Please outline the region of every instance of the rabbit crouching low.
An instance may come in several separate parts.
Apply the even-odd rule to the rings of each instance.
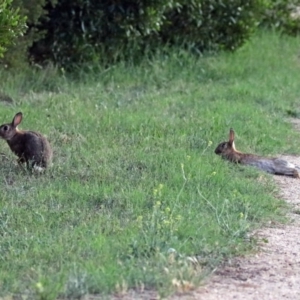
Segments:
[[[236,150],[234,142],[234,133],[233,129],[230,129],[229,136],[229,141],[220,143],[215,150],[215,153],[225,159],[235,163],[241,163],[239,164],[254,166],[264,171],[272,174],[290,176],[297,178],[300,178],[299,174],[300,172],[300,168],[289,162],[285,160],[278,158],[269,158],[261,156],[250,154],[243,153]]]
[[[50,145],[48,141],[44,136],[39,133],[34,131],[30,131],[20,130],[16,127],[22,122],[22,113],[20,112],[16,114],[11,123],[0,125],[0,137],[5,140],[6,140],[11,150],[19,157],[18,162],[20,164],[26,163],[28,168],[40,168],[44,169],[48,167],[52,159],[52,150]]]

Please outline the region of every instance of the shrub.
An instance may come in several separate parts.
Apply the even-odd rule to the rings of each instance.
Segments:
[[[250,36],[259,24],[268,27],[274,27],[290,34],[299,34],[300,21],[295,12],[300,6],[300,0],[227,0],[142,0],[136,1],[130,0],[114,1],[80,0],[73,1],[63,0],[13,0],[12,4],[16,8],[20,8],[20,15],[27,18],[28,29],[25,35],[17,40],[17,45],[10,47],[4,59],[6,64],[17,66],[28,59],[28,50],[31,57],[37,62],[42,63],[50,61],[70,69],[77,65],[85,63],[103,63],[108,64],[121,59],[138,59],[147,53],[166,46],[179,45],[201,52],[208,50],[234,50],[241,46]]]
[[[39,24],[40,18],[48,12],[44,8],[47,1],[51,1],[53,4],[57,0],[12,0],[12,8],[18,11],[22,19],[26,18],[27,29],[23,36],[20,36],[16,41],[15,45],[11,45],[1,61],[3,65],[4,64],[9,66],[18,68],[26,66],[28,62],[28,49],[32,46],[33,42],[42,38],[45,31],[36,29],[38,24]]]
[[[133,55],[140,50],[144,43],[145,39],[153,34],[158,34],[164,20],[164,13],[176,5],[175,1],[163,1],[159,0],[145,1],[121,1],[115,3],[111,1],[83,0],[71,1],[65,0],[61,0],[55,6],[50,3],[46,6],[49,13],[49,19],[44,19],[41,29],[47,29],[47,34],[45,38],[37,42],[32,49],[32,54],[39,57],[43,55],[42,59],[49,59],[65,66],[74,63],[80,63],[88,61],[114,61],[120,58],[124,58],[129,55]]]
[[[272,28],[278,29],[284,33],[292,35],[296,35],[300,33],[300,0],[278,0],[276,1],[267,0],[263,1],[264,9],[261,16],[261,24],[263,27]]]
[[[7,47],[12,44],[17,37],[23,34],[26,28],[25,25],[26,18],[19,15],[19,9],[15,9],[11,7],[12,0],[4,0],[0,5],[0,57],[2,57]]]
[[[170,12],[167,17],[168,22],[166,22],[162,32],[164,39],[174,43],[185,44],[201,51],[207,49],[219,49],[234,50],[245,42],[249,37],[255,28],[257,20],[257,15],[261,1],[255,0],[244,1],[240,0],[230,0],[226,1],[218,0],[212,0],[190,1],[186,0],[178,7]]]
[[[49,2],[46,8],[49,13],[49,19],[43,21],[39,29],[48,30],[45,38],[35,43],[30,52],[36,57],[42,58],[42,60],[49,59],[64,66],[86,62],[111,62],[123,58],[136,58],[147,50],[151,51],[158,47],[166,44],[170,45],[178,43],[188,45],[192,45],[198,50],[223,48],[233,50],[240,46],[249,36],[255,27],[255,18],[259,4],[258,0],[243,1],[239,0],[230,0],[226,1],[216,0],[167,0],[113,1],[80,0],[74,1],[60,0],[55,6]]]

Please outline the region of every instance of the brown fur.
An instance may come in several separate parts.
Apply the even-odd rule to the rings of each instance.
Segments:
[[[244,153],[236,150],[234,142],[234,132],[231,127],[229,134],[229,141],[220,143],[215,150],[215,153],[223,158],[231,162],[238,163],[246,165],[254,166],[262,170],[272,174],[291,176],[299,178],[299,173],[300,169],[294,165],[282,159],[276,158],[272,158],[264,157],[256,155]]]
[[[48,167],[52,159],[52,150],[50,145],[47,139],[43,135],[39,133],[34,131],[30,131],[20,130],[16,127],[22,122],[22,113],[18,112],[11,123],[4,124],[0,126],[0,137],[5,140],[6,140],[11,150],[19,157],[18,162],[21,164],[26,163],[27,167],[31,168],[35,166],[46,168]]]

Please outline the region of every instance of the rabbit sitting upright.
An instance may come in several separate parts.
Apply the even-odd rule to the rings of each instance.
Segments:
[[[229,141],[220,143],[215,150],[215,153],[225,159],[235,163],[241,163],[239,164],[254,166],[266,172],[273,174],[279,175],[292,176],[296,178],[300,178],[299,174],[300,168],[289,162],[285,160],[278,158],[271,158],[250,154],[243,153],[236,150],[234,142],[234,131],[231,127],[229,134]]]
[[[11,123],[0,125],[0,137],[5,140],[6,140],[11,150],[19,157],[18,162],[20,164],[26,163],[28,169],[32,168],[36,169],[40,171],[48,167],[51,161],[52,157],[52,150],[50,145],[48,141],[44,136],[39,133],[34,131],[30,131],[20,130],[16,127],[22,122],[22,113],[18,112],[14,117]]]

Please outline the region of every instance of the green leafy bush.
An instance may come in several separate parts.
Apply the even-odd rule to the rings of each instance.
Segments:
[[[273,28],[278,29],[284,33],[292,35],[296,35],[300,33],[300,0],[278,0],[274,1],[268,0],[263,1],[264,9],[262,12],[261,21],[261,25],[268,28]]]
[[[239,0],[230,0],[226,1],[218,0],[212,0],[190,1],[182,1],[180,6],[170,12],[167,16],[167,21],[161,33],[165,40],[190,46],[192,45],[196,50],[215,49],[219,49],[234,50],[245,42],[256,27],[257,17],[260,7],[260,0],[254,0],[245,1]]]
[[[47,29],[47,35],[44,39],[36,43],[32,50],[34,56],[38,55],[41,59],[49,59],[65,66],[72,63],[111,61],[133,55],[140,50],[145,44],[148,37],[152,35],[157,35],[164,21],[164,13],[177,5],[176,1],[162,1],[158,0],[146,1],[124,1],[117,3],[112,3],[111,1],[81,0],[74,2],[66,0],[60,0],[57,5],[48,4],[46,8],[49,10],[49,19],[44,21],[40,29]]]
[[[32,46],[33,42],[38,40],[42,38],[45,31],[43,30],[39,30],[37,27],[41,19],[41,17],[46,16],[47,12],[44,7],[48,1],[54,4],[56,0],[11,0],[11,5],[12,9],[17,10],[19,14],[21,19],[26,19],[27,29],[25,33],[17,39],[15,44],[10,46],[1,61],[5,65],[18,68],[26,66],[29,58],[28,53],[28,49]]]
[[[19,9],[15,9],[11,7],[12,0],[5,0],[0,3],[0,57],[2,57],[7,47],[12,44],[17,37],[23,34],[26,28],[25,24],[26,18],[19,15]]]
[[[216,51],[222,49],[233,51],[245,43],[259,24],[263,26],[275,28],[290,34],[298,34],[300,29],[300,0],[250,0],[246,1],[240,0],[144,0],[135,1],[131,0],[114,1],[80,0],[73,1],[63,0],[12,0],[13,7],[19,10],[20,15],[27,18],[28,29],[25,35],[17,40],[17,45],[10,47],[3,60],[7,65],[17,66],[31,58],[38,63],[53,62],[58,65],[71,69],[75,66],[90,63],[95,65],[99,63],[109,64],[122,59],[138,60],[146,53],[150,53],[168,46],[179,45],[199,53],[208,50]]]
[[[45,38],[37,42],[31,50],[32,55],[42,60],[50,60],[67,67],[85,62],[110,62],[126,58],[137,58],[147,51],[152,51],[161,46],[177,44],[191,45],[197,50],[202,51],[206,49],[217,49],[221,48],[233,50],[244,43],[254,29],[257,21],[255,18],[260,4],[260,0],[251,0],[247,1],[237,0],[222,1],[218,0],[195,0],[191,1],[183,0],[121,1],[117,2],[89,0],[79,0],[75,1],[59,0],[56,6],[50,3],[46,7],[49,13],[49,20],[45,19],[39,29],[48,31]]]

